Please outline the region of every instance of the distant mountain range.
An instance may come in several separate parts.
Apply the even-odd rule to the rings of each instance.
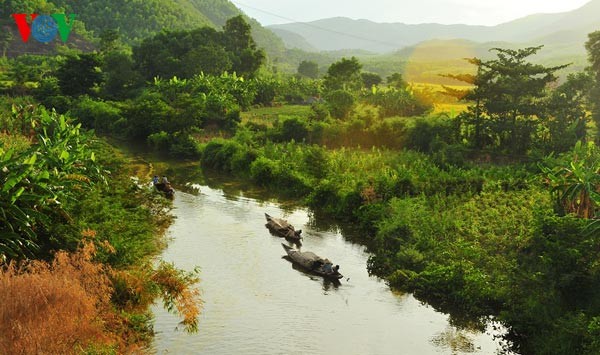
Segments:
[[[367,20],[355,20],[341,17],[325,19],[306,23],[294,23],[271,26],[267,27],[282,38],[288,48],[299,48],[305,50],[327,51],[345,49],[360,49],[378,53],[394,52],[429,40],[451,40],[460,39],[479,43],[498,42],[532,45],[545,45],[547,50],[553,51],[558,55],[569,56],[586,54],[583,45],[587,38],[587,34],[600,29],[600,0],[592,0],[581,8],[568,12],[552,14],[536,14],[495,26],[452,25],[430,24],[377,23]]]

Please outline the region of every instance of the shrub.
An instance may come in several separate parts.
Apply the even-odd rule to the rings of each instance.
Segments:
[[[256,91],[256,95],[254,99],[254,104],[265,106],[271,106],[279,89],[279,85],[278,81],[269,79],[254,79],[253,83],[255,87]]]
[[[149,135],[147,139],[147,143],[153,148],[156,150],[161,151],[167,151],[171,142],[171,138],[169,134],[168,133],[164,131],[160,131],[160,132]]]
[[[96,344],[112,345],[118,341],[103,330],[103,322],[110,322],[113,315],[109,301],[112,290],[111,283],[106,270],[102,266],[91,261],[95,250],[91,243],[87,245],[74,254],[58,253],[52,263],[37,261],[30,263],[27,267],[11,264],[0,271],[0,296],[2,300],[0,304],[0,349],[8,350],[12,353],[39,353],[72,354],[79,353],[80,349]]]
[[[71,116],[78,118],[81,123],[86,127],[91,128],[104,133],[115,132],[115,124],[123,119],[120,109],[109,103],[101,101],[97,101],[85,96],[80,98],[71,111]]]
[[[257,183],[261,185],[265,186],[272,182],[275,178],[277,173],[277,163],[265,157],[261,156],[252,163],[250,167],[250,174],[252,179]]]
[[[379,107],[379,113],[381,117],[404,116],[404,117],[421,115],[430,111],[433,107],[429,104],[425,104],[418,100],[409,89],[399,89],[392,88],[384,90],[373,90],[367,97],[367,101],[371,104]]]
[[[311,104],[311,111],[309,115],[309,120],[314,121],[324,121],[328,119],[330,114],[327,105],[326,105],[322,103],[315,103]]]
[[[207,167],[225,171],[231,171],[232,166],[231,163],[233,159],[239,152],[245,150],[238,142],[219,139],[216,139],[209,142],[202,151],[202,164]]]
[[[353,95],[349,92],[344,90],[336,90],[329,92],[326,96],[326,101],[332,116],[341,119],[346,118],[353,109],[355,105],[355,99]]]
[[[453,120],[439,117],[427,117],[425,118],[418,118],[414,121],[414,125],[407,131],[407,146],[412,149],[426,153],[438,150],[441,146],[445,145],[458,143],[457,134],[458,133]]]
[[[294,117],[285,120],[281,123],[280,134],[280,141],[289,141],[294,140],[298,142],[301,142],[308,138],[309,134],[309,131],[307,123],[301,119]]]
[[[175,157],[188,158],[196,158],[200,156],[200,150],[198,144],[191,135],[186,132],[177,132],[173,135],[173,139],[169,148],[169,153]]]

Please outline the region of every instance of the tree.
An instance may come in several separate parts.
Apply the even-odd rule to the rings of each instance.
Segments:
[[[101,70],[102,62],[100,56],[92,53],[69,57],[61,66],[56,74],[59,81],[59,85],[63,94],[73,96],[88,94],[92,94],[94,87],[102,83],[103,77]]]
[[[208,75],[220,75],[231,70],[233,65],[228,54],[223,47],[213,44],[207,44],[195,48],[189,51],[181,60],[183,72],[183,77],[191,77],[201,72]]]
[[[548,137],[540,137],[546,140],[545,144],[547,150],[551,152],[564,152],[570,150],[577,142],[586,140],[586,125],[589,120],[588,107],[588,94],[593,86],[593,77],[588,72],[567,75],[567,81],[554,90],[549,96],[546,104],[547,108],[547,113],[542,122],[548,133]]]
[[[134,69],[134,64],[130,53],[122,51],[115,51],[109,53],[104,56],[102,71],[104,75],[104,79],[103,92],[105,96],[116,98],[125,98],[134,89],[140,87],[143,82],[141,76]]]
[[[404,80],[402,74],[396,72],[386,78],[386,83],[387,81],[388,86],[394,87],[399,89],[403,89],[407,87],[408,83]]]
[[[475,88],[464,97],[468,100],[475,101],[475,106],[471,105],[468,111],[459,117],[468,125],[475,125],[475,137],[467,137],[473,145],[479,148],[486,146],[518,154],[524,154],[531,145],[531,139],[535,129],[537,118],[545,113],[545,98],[547,94],[546,87],[557,79],[555,72],[567,66],[546,67],[542,65],[529,63],[526,59],[540,50],[543,46],[514,50],[497,48],[491,49],[497,53],[497,59],[485,61],[471,58],[470,62],[477,65],[477,73],[473,80]]]
[[[182,78],[190,78],[202,72],[209,74],[219,75],[226,71],[234,71],[240,76],[248,78],[253,76],[262,64],[265,58],[264,52],[256,47],[250,33],[250,28],[241,16],[229,20],[225,26],[223,32],[219,32],[212,28],[208,27],[199,28],[191,31],[162,32],[150,38],[145,39],[140,46],[133,48],[133,57],[136,64],[136,68],[148,81],[156,77],[171,78],[175,76]]]
[[[223,29],[223,37],[225,49],[230,52],[230,59],[233,64],[232,68],[238,75],[246,77],[252,77],[262,64],[265,58],[264,52],[260,49],[256,49],[256,44],[251,34],[251,28],[241,15],[228,19]]]
[[[363,84],[362,78],[360,74],[361,72],[362,66],[357,58],[353,57],[350,59],[342,58],[341,60],[332,64],[328,69],[324,84],[329,90],[357,90],[361,88]]]
[[[591,66],[587,69],[593,73],[595,83],[590,93],[590,101],[592,112],[592,118],[596,124],[597,127],[600,127],[600,31],[596,31],[588,35],[588,40],[585,45],[588,53],[588,58]],[[600,140],[600,129],[597,132],[597,140]]]
[[[100,35],[100,47],[102,52],[109,52],[115,50],[119,45],[120,33],[116,30],[104,30]]]
[[[366,73],[361,73],[361,77],[363,82],[364,87],[370,89],[371,87],[379,85],[382,81],[383,79],[378,74],[365,72]]]
[[[310,78],[314,79],[318,78],[319,74],[319,68],[317,63],[316,62],[303,60],[299,65],[297,71],[299,75]]]

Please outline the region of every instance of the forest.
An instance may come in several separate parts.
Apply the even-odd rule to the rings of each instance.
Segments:
[[[298,66],[292,75],[272,69],[272,50],[254,40],[263,30],[229,8],[192,0],[179,2],[156,1],[163,15],[150,27],[141,22],[154,1],[115,15],[98,2],[44,1],[47,11],[69,10],[99,14],[75,26],[96,49],[89,51],[62,45],[49,54],[6,56],[12,37],[0,37],[4,54],[0,60],[0,293],[5,301],[0,308],[0,348],[33,354],[40,347],[54,353],[130,353],[145,347],[152,336],[152,319],[147,307],[158,297],[181,318],[189,331],[197,330],[201,299],[195,287],[199,275],[174,268],[173,264],[150,262],[166,243],[161,236],[170,223],[170,202],[129,179],[127,156],[111,145],[111,140],[134,142],[172,158],[197,162],[198,169],[218,171],[278,192],[338,221],[351,224],[361,232],[358,241],[369,249],[368,272],[384,279],[391,288],[407,292],[451,315],[456,323],[466,322],[482,327],[492,317],[506,327],[506,349],[521,354],[600,354],[600,31],[588,34],[586,70],[563,74],[569,63],[547,66],[531,60],[544,46],[492,49],[489,58],[468,58],[458,67],[468,71],[447,71],[434,83],[409,82],[401,67],[387,76],[367,70],[359,57],[345,56],[325,65],[297,50],[292,55]],[[76,317],[38,317],[42,302],[46,313],[76,304]],[[39,3],[8,1],[2,5],[2,13],[32,10]],[[37,289],[56,294],[51,303],[42,299]],[[120,29],[125,17],[133,22],[129,32]],[[193,8],[197,15],[180,11],[176,6]],[[19,333],[15,324],[31,331]]]

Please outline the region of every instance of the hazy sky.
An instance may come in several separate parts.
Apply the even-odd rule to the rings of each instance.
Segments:
[[[457,23],[470,24],[494,25],[536,13],[551,13],[568,11],[582,6],[591,0],[239,0],[231,1],[249,15],[265,25],[298,21],[310,21],[324,18],[340,16],[358,19],[367,19],[377,22],[432,23],[453,24]]]

